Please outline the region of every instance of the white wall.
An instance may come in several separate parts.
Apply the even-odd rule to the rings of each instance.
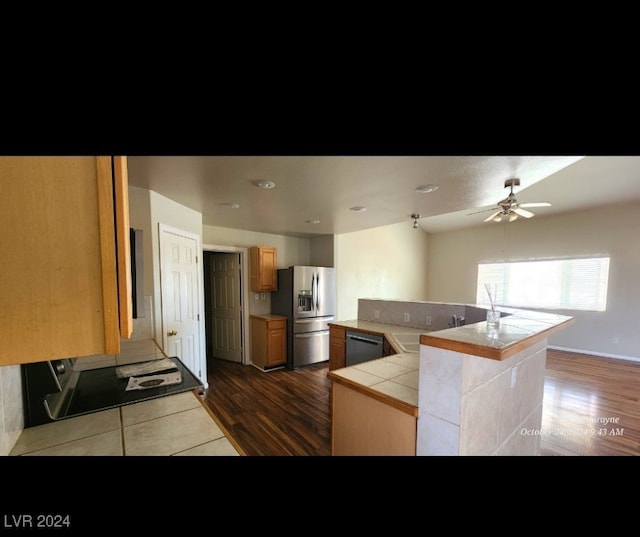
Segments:
[[[277,253],[277,268],[286,268],[292,265],[308,265],[310,261],[310,244],[309,239],[305,239],[244,230],[204,225],[202,231],[204,244],[212,244],[241,247],[266,246],[276,247]]]
[[[476,303],[477,263],[544,257],[580,256],[605,254],[611,256],[607,308],[606,312],[591,312],[571,310],[552,310],[558,313],[575,317],[576,323],[549,338],[549,345],[620,357],[640,358],[640,220],[637,216],[640,212],[640,203],[636,202],[576,212],[564,215],[518,220],[509,224],[488,223],[481,227],[429,235],[428,284],[428,300]],[[618,338],[618,343],[613,343],[614,338]]]
[[[361,231],[335,235],[334,244],[337,290],[337,320],[349,320],[357,318],[359,298],[373,298],[403,300],[428,300],[427,286],[428,252],[429,236],[420,229],[413,229],[410,221]]]

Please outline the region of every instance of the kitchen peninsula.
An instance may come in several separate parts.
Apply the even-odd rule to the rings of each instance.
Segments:
[[[522,429],[540,429],[541,423],[547,337],[573,323],[573,317],[500,307],[502,316],[498,330],[487,329],[486,308],[474,305],[359,299],[357,320],[331,323],[334,328],[356,329],[361,325],[371,332],[377,327],[398,353],[364,363],[330,370],[327,377],[332,381],[332,455],[536,455],[539,450],[539,436],[519,434]],[[420,331],[418,347],[402,346],[408,335]],[[420,329],[419,323],[424,319],[432,320],[431,325]],[[452,319],[467,319],[461,326],[452,326]]]

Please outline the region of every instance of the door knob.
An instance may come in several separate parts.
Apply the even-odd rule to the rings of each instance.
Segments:
[[[168,332],[168,336],[173,336],[177,335],[177,331],[176,330],[172,330]]]

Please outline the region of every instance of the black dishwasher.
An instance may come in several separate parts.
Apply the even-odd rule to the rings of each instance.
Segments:
[[[380,358],[383,356],[383,337],[378,335],[369,334],[356,331],[346,331],[346,354],[345,365],[348,366]]]

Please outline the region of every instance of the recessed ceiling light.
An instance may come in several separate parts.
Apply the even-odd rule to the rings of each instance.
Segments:
[[[366,211],[366,207],[362,206],[353,206],[355,207],[351,207],[350,210],[356,212],[362,212]]]
[[[319,224],[320,222],[321,221],[316,219],[314,220],[306,220],[307,223],[312,224]]]
[[[275,187],[276,186],[274,182],[265,180],[255,180],[257,181],[253,181],[253,184],[258,187],[264,189],[271,189]]]
[[[438,188],[438,186],[433,184],[425,184],[427,185],[423,185],[416,187],[415,191],[418,193],[428,193],[436,191]]]
[[[239,204],[235,203],[221,203],[222,206],[232,209],[237,209],[241,206]]]

